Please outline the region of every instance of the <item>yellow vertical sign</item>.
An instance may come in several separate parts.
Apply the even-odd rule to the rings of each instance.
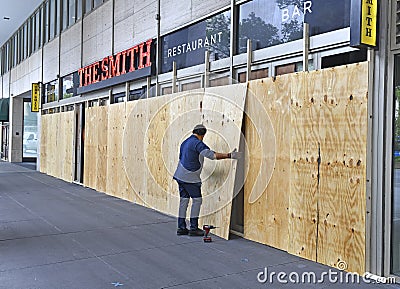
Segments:
[[[377,42],[377,22],[378,0],[362,0],[361,31],[361,44],[372,46],[376,46]]]
[[[34,112],[39,112],[40,106],[40,91],[39,84],[37,83],[32,83],[31,101],[31,111]]]

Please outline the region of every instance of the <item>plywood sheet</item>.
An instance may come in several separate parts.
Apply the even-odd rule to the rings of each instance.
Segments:
[[[168,206],[167,210],[171,215],[178,216],[179,198],[179,193],[177,183],[171,179],[178,164],[179,156],[179,148],[182,141],[188,137],[192,133],[193,127],[197,124],[201,123],[202,115],[202,109],[204,94],[204,89],[196,89],[198,90],[189,91],[176,94],[169,96],[168,108],[170,119],[168,128],[165,135],[165,140],[162,145],[163,155],[166,161],[165,165],[169,176],[168,199]],[[188,211],[188,218],[189,216],[189,209]]]
[[[315,71],[310,73],[302,73],[292,74],[291,89],[291,127],[290,158],[291,170],[290,187],[289,210],[289,237],[288,252],[315,261],[317,257],[316,246],[317,239],[318,221],[318,160],[320,144],[319,141],[319,128],[318,121],[320,102],[321,71]]]
[[[125,107],[126,103],[111,104],[108,109],[108,130],[109,132],[107,142],[107,193],[120,198],[126,199],[128,194],[128,188],[123,165],[123,137],[126,121]]]
[[[48,118],[49,120],[48,115],[43,115],[41,116],[41,120],[40,149],[40,172],[45,173],[47,173],[48,151]]]
[[[244,233],[247,238],[285,250],[288,248],[288,214],[290,190],[287,185],[290,174],[290,113],[289,109],[290,99],[290,87],[291,81],[290,76],[284,75],[275,79],[269,78],[249,82],[246,107],[245,135],[249,149],[249,159],[250,169],[245,182],[244,216],[245,228]]]
[[[73,156],[72,152],[73,146],[73,112],[65,112],[61,113],[40,116],[42,117],[41,128],[41,151],[40,155],[41,159],[41,164],[40,171],[67,181],[72,181],[72,160]]]
[[[141,205],[146,205],[146,199],[147,173],[145,155],[145,139],[147,119],[147,107],[144,100],[136,100],[138,101],[128,102],[126,110],[127,112],[127,120],[126,127],[123,138],[123,149],[124,161],[123,165],[128,181],[129,186],[132,188],[130,197],[132,201]],[[111,123],[109,123],[109,132],[110,130]]]
[[[94,148],[95,144],[94,143],[94,136],[97,132],[96,127],[96,112],[97,112],[95,108],[88,108],[85,112],[85,130],[84,135],[85,133],[84,140],[84,169],[83,184],[88,187],[95,188],[96,186],[93,180],[93,175],[96,171],[96,152]]]
[[[319,122],[319,131],[321,146],[321,176],[319,198],[320,219],[318,241],[318,262],[336,267],[339,262],[347,264],[347,269],[351,272],[356,271],[363,274],[365,270],[365,248],[366,184],[367,101],[368,85],[368,63],[357,64],[329,69],[322,71],[322,86],[320,115]]]
[[[135,202],[140,203],[168,214],[177,215],[178,209],[178,192],[173,180],[172,176],[176,167],[179,154],[179,145],[181,140],[190,133],[194,125],[200,121],[201,115],[199,111],[200,102],[203,96],[202,92],[198,91],[197,93],[188,92],[137,101],[128,103],[126,128],[124,138],[124,143],[125,169],[129,183],[135,193],[131,196]]]
[[[96,168],[96,190],[102,192],[106,192],[107,168],[107,156],[108,134],[108,107],[104,106],[99,106],[101,107],[96,107],[96,119],[97,129],[95,130],[97,134],[97,144],[96,149],[97,147]]]
[[[210,88],[206,88],[203,102],[203,124],[207,127],[208,131],[205,137],[204,141],[213,151],[225,153],[230,152],[235,148],[239,148],[245,101],[247,89],[247,84],[239,84],[235,85]],[[203,186],[202,186],[203,202],[200,214],[201,216],[200,222],[204,224],[212,224],[218,227],[214,233],[228,240],[230,223],[232,200],[235,194],[234,189],[237,164],[236,160],[227,160],[213,161],[205,159],[202,175]]]
[[[67,181],[72,182],[73,178],[73,150],[74,128],[74,114],[73,110],[68,112],[63,112],[64,118],[64,136],[63,140],[65,143],[65,147],[63,161],[62,160],[63,168],[63,179]]]

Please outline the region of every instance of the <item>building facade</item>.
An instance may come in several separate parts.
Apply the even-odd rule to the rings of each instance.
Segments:
[[[1,72],[0,93],[5,107],[9,107],[7,116],[2,119],[2,158],[14,162],[36,159],[40,168],[42,121],[43,115],[73,112],[73,156],[72,180],[84,184],[84,158],[85,114],[90,107],[105,106],[209,87],[228,86],[233,84],[307,70],[311,71],[368,61],[370,72],[368,107],[368,127],[366,189],[366,259],[365,270],[381,276],[400,273],[400,237],[398,228],[400,209],[400,190],[397,186],[399,175],[397,175],[398,143],[400,132],[397,128],[400,51],[399,21],[400,1],[379,2],[378,17],[377,47],[373,49],[351,45],[354,30],[353,19],[361,15],[354,12],[354,0],[292,0],[259,0],[183,1],[171,0],[141,1],[111,0],[45,0],[38,8],[1,48],[0,61]],[[40,113],[32,112],[31,101],[32,83],[39,83],[41,91]],[[52,124],[46,121],[46,129],[52,130]],[[304,33],[304,23],[308,23],[308,33]]]

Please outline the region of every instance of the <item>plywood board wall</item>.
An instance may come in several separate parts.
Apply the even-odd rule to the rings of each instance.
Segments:
[[[312,72],[292,74],[271,79],[251,81],[247,98],[245,124],[249,155],[250,170],[245,183],[245,220],[244,233],[245,237],[289,252],[296,255],[335,267],[340,263],[347,263],[347,270],[364,273],[365,267],[366,233],[366,163],[368,64],[361,63]],[[262,163],[273,163],[272,176],[261,196],[254,198],[254,189],[260,186],[258,178],[269,179],[268,169],[263,171]],[[264,151],[262,147],[274,147],[274,142],[276,147],[275,158]]]
[[[107,106],[86,109],[85,153],[85,184],[100,191],[176,216],[179,202],[178,188],[172,177],[178,161],[179,145],[191,132],[195,124],[203,122],[209,129],[204,141],[217,152],[227,152],[239,146],[244,107],[245,113],[244,121],[246,148],[239,148],[246,153],[244,192],[244,236],[248,238],[330,266],[337,266],[339,262],[346,262],[348,271],[365,271],[366,161],[368,66],[367,62],[347,66],[252,81],[245,85],[235,85],[187,92]],[[203,174],[203,204],[201,212],[201,223],[209,223],[221,227],[215,232],[220,236],[228,238],[231,212],[231,200],[235,193],[236,162],[232,160],[206,161]],[[42,115],[41,152],[41,171],[68,180],[72,180],[72,158],[74,118],[73,112]]]
[[[67,181],[72,181],[73,163],[73,153],[74,119],[74,112],[70,111],[71,112],[66,112],[44,115],[41,116],[41,135],[40,144],[41,148],[40,153],[40,171]]]

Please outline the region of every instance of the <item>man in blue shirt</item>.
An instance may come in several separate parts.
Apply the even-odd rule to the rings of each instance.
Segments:
[[[198,228],[198,220],[200,209],[202,203],[201,186],[201,180],[200,175],[203,167],[204,157],[213,160],[229,159],[228,158],[236,159],[241,155],[235,150],[230,153],[220,153],[212,151],[203,141],[203,139],[207,131],[206,127],[201,124],[194,126],[193,134],[184,141],[181,145],[178,165],[173,177],[177,182],[179,187],[180,199],[177,235],[203,236],[204,232]],[[189,198],[192,198],[192,204],[190,218],[190,231],[186,227],[186,213],[189,201]]]

